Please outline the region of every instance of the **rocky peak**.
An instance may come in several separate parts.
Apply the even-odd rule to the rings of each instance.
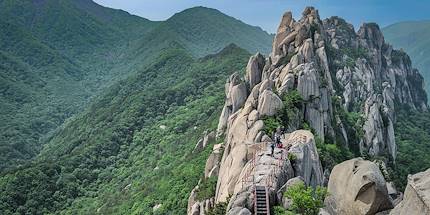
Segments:
[[[329,38],[331,38],[330,43],[331,46],[336,49],[340,49],[346,47],[357,47],[358,45],[356,38],[357,36],[355,33],[354,27],[353,25],[348,23],[343,19],[339,17],[335,16],[323,20],[323,24]]]
[[[402,52],[394,50],[391,46],[385,43],[382,33],[376,24],[363,24],[359,31],[355,32],[353,26],[337,16],[322,20],[314,7],[307,7],[298,21],[294,20],[291,12],[286,12],[283,16],[272,45],[272,53],[266,59],[259,53],[251,57],[246,68],[245,78],[241,79],[238,74],[233,74],[226,84],[226,98],[218,127],[218,137],[225,136],[224,152],[220,161],[215,199],[216,203],[223,202],[232,194],[227,214],[251,214],[253,197],[252,190],[255,184],[265,183],[269,193],[275,195],[286,181],[299,175],[308,186],[322,185],[324,181],[323,171],[315,144],[317,138],[330,143],[338,141],[348,147],[358,149],[362,155],[381,156],[387,155],[390,160],[395,161],[397,150],[394,135],[395,109],[402,106],[423,110],[427,110],[426,100],[422,78],[416,70],[412,69],[409,58]],[[268,128],[273,121],[284,127],[287,132],[280,137],[287,149],[277,149],[272,157],[268,156],[273,133]],[[384,198],[384,202],[371,202],[369,212],[391,207]],[[290,160],[282,157],[283,153],[293,153],[296,157],[293,167]],[[378,172],[378,190],[386,185]],[[370,170],[375,170],[375,165],[365,164]],[[387,197],[386,189],[377,195]],[[291,98],[300,101],[292,105]],[[313,132],[303,131],[308,126]],[[248,183],[249,176],[253,178],[252,183]],[[281,160],[286,162],[276,162],[276,158]],[[357,181],[362,179],[357,175]]]
[[[379,27],[376,23],[363,23],[357,33],[360,39],[367,42],[366,43],[366,44],[370,44],[369,48],[381,49],[381,48],[384,43],[384,38],[382,33]]]

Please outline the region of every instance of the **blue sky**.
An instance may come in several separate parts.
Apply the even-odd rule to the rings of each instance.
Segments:
[[[401,21],[420,20],[430,20],[430,0],[95,0],[95,2],[108,7],[122,9],[130,13],[153,20],[165,20],[175,13],[194,6],[204,6],[217,9],[226,14],[241,20],[249,24],[259,26],[270,33],[274,32],[283,13],[288,10],[293,11],[294,17],[299,17],[304,7],[310,5],[319,8],[320,16],[323,18],[335,15],[342,17],[357,27],[364,22],[375,22],[383,27],[393,23]]]

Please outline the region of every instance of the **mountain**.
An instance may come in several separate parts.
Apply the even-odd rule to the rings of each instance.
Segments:
[[[258,28],[250,26],[215,10],[199,7],[184,11],[163,22],[157,22],[131,15],[123,11],[103,7],[89,0],[43,0],[37,1],[17,0],[5,0],[0,2],[0,56],[2,60],[0,64],[0,99],[1,103],[0,128],[3,132],[0,135],[0,171],[24,164],[38,154],[49,135],[68,118],[84,110],[92,99],[101,93],[108,87],[123,79],[148,67],[159,55],[161,50],[168,48],[172,44],[180,44],[195,58],[218,52],[230,43],[236,42],[240,46],[253,52],[258,51],[267,52],[272,36]],[[193,23],[193,27],[184,32],[186,23]],[[217,32],[222,32],[222,36]]]
[[[178,41],[195,55],[198,56],[204,56],[215,51],[217,52],[230,43],[233,43],[253,53],[258,51],[266,54],[270,52],[270,47],[273,37],[268,34],[263,32],[262,28],[247,25],[241,21],[223,14],[218,10],[202,7],[197,7],[188,9],[176,14],[167,20],[163,26],[162,24],[162,31],[171,31],[174,35],[178,36]]]
[[[188,9],[163,22],[155,22],[100,6],[89,0],[68,1],[64,0],[12,1],[0,1],[1,28],[0,60],[2,138],[0,151],[4,162],[0,176],[0,214],[245,214],[273,212],[277,214],[370,214],[383,213],[399,214],[428,213],[429,203],[419,199],[428,195],[428,171],[420,173],[429,167],[430,118],[423,79],[404,51],[394,49],[386,43],[377,23],[364,23],[356,33],[352,25],[337,16],[322,20],[315,8],[307,7],[299,20],[295,20],[290,12],[284,14],[272,44],[265,45],[272,36],[255,27],[248,26],[215,10],[201,7]],[[251,56],[248,51],[261,52]],[[405,196],[399,193],[405,187]],[[273,47],[269,54],[266,47]]]
[[[397,48],[401,48],[407,52],[410,56],[412,60],[413,65],[417,67],[426,80],[430,79],[430,60],[429,56],[430,52],[430,21],[410,21],[408,22],[402,22],[393,24],[382,29],[385,37],[387,41]],[[428,81],[426,81],[426,91],[430,93],[430,85]]]
[[[101,81],[111,78],[108,72],[100,72],[112,66],[109,61],[120,54],[109,50],[123,51],[119,47],[131,38],[126,37],[128,29],[114,25],[127,23],[135,27],[138,22],[141,29],[149,23],[144,19],[132,16],[126,13],[103,8],[90,1],[1,1],[0,5],[1,27],[1,36],[0,47],[2,59],[1,73],[2,79],[1,114],[2,122],[0,126],[2,130],[0,144],[1,148],[2,160],[0,169],[11,167],[35,156],[40,151],[43,136],[53,130],[67,118],[78,112],[91,96],[96,94],[101,87]],[[90,15],[91,6],[100,7],[100,11],[94,15]],[[142,32],[137,26],[136,31]]]
[[[384,41],[384,36],[376,23],[364,23],[356,33],[353,26],[338,16],[321,20],[318,11],[312,7],[306,7],[300,19],[295,20],[291,12],[286,12],[283,16],[273,43],[271,53],[267,58],[258,53],[250,57],[243,78],[237,73],[232,74],[225,84],[225,102],[219,118],[216,133],[221,143],[215,145],[205,164],[204,176],[189,194],[187,214],[267,214],[274,210],[274,214],[406,214],[424,214],[429,212],[429,202],[413,200],[425,198],[429,191],[430,181],[426,180],[430,166],[429,144],[424,141],[429,140],[427,95],[424,90],[424,79],[412,65],[410,58],[404,51],[394,49]],[[399,192],[406,187],[405,197]],[[415,157],[420,156],[419,161],[411,161]],[[405,172],[416,175],[408,177]]]

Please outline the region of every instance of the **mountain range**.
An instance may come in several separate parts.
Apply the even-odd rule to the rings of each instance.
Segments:
[[[3,131],[0,137],[1,170],[24,163],[38,154],[49,133],[53,131],[67,119],[84,109],[91,100],[111,85],[135,73],[143,70],[158,57],[161,50],[174,46],[181,46],[195,58],[218,52],[232,42],[251,52],[260,51],[267,54],[272,36],[261,30],[212,9],[200,7],[192,8],[176,14],[166,21],[157,22],[131,15],[123,11],[103,7],[89,0],[70,1],[66,0],[16,1],[6,0],[0,2],[1,30],[0,52],[1,62],[1,122],[0,127]]]

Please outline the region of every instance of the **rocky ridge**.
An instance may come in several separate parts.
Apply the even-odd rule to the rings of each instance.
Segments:
[[[236,72],[227,81],[225,87],[226,100],[219,121],[217,132],[217,138],[224,137],[223,152],[216,164],[219,169],[213,176],[218,176],[215,195],[209,202],[220,203],[229,200],[226,214],[252,214],[255,210],[253,204],[255,186],[261,184],[267,187],[271,205],[276,204],[288,205],[279,193],[293,177],[299,177],[308,186],[322,185],[328,180],[329,192],[334,192],[333,198],[326,200],[327,207],[326,212],[330,214],[373,214],[393,208],[393,201],[388,194],[387,185],[377,164],[359,159],[351,160],[336,166],[328,179],[321,164],[316,147],[316,138],[326,142],[336,141],[351,149],[357,149],[361,155],[376,156],[385,156],[394,163],[396,158],[396,146],[394,136],[395,109],[402,106],[427,112],[427,98],[423,88],[423,80],[418,71],[412,68],[410,59],[404,52],[395,50],[385,42],[382,34],[377,25],[372,23],[363,24],[356,33],[353,26],[336,16],[321,21],[317,9],[309,7],[304,10],[300,19],[294,20],[290,11],[284,14],[273,42],[272,53],[266,58],[258,53],[249,59],[244,80]],[[281,141],[287,148],[275,150],[274,156],[270,156],[270,145],[272,133],[268,132],[267,119],[277,120],[276,116],[280,116],[282,125],[287,132],[281,136]],[[192,199],[189,204],[188,214],[205,214],[206,210],[198,210],[193,205],[203,204]],[[301,100],[292,107],[288,99],[293,94],[298,94]],[[351,115],[356,116],[353,123],[346,118]],[[313,132],[302,130],[307,124]],[[208,160],[211,164],[215,155],[211,155]],[[354,186],[353,191],[341,188]],[[354,172],[345,175],[341,172]],[[294,155],[292,161],[288,154]]]

